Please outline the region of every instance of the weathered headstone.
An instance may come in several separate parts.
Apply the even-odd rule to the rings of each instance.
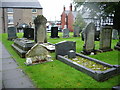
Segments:
[[[34,45],[26,54],[26,63],[27,65],[41,63],[51,61],[51,57],[48,52],[46,48],[45,48],[41,45],[38,43]]]
[[[17,38],[16,29],[15,27],[8,27],[8,40],[11,40]]]
[[[73,37],[80,37],[80,33],[81,31],[79,26],[75,26],[74,29],[74,33]]]
[[[68,38],[69,36],[69,29],[65,26],[63,30],[63,38]]]
[[[34,29],[32,28],[24,28],[24,33],[23,37],[29,39],[34,39]]]
[[[18,38],[14,40],[14,44],[12,44],[12,46],[16,52],[17,52],[20,57],[24,58],[26,53],[27,53],[28,49],[29,50],[34,46],[35,42],[27,39],[28,38]]]
[[[63,56],[68,55],[69,51],[72,50],[75,52],[76,52],[76,42],[70,41],[63,41],[61,42],[60,42],[56,44],[55,45],[55,49],[56,57],[57,59],[57,55],[62,55]]]
[[[35,42],[43,43],[47,43],[47,38],[46,27],[47,19],[42,15],[38,15],[35,19],[34,21],[35,25]]]
[[[95,29],[95,24],[94,23],[90,23],[85,27],[84,32],[84,37],[85,41],[84,39],[85,43],[84,44],[82,53],[84,54],[88,54],[88,55],[92,53],[90,52],[94,52],[94,47],[95,47],[94,43]]]
[[[58,27],[51,27],[51,36],[49,37],[54,38],[59,38],[58,33]]]
[[[112,35],[112,39],[118,39],[118,30],[114,29],[113,28]]]
[[[112,50],[111,47],[112,33],[112,27],[110,26],[104,26],[101,28],[100,35],[100,50],[105,51],[111,51]]]

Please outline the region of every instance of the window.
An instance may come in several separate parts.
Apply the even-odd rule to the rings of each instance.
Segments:
[[[8,24],[14,24],[13,19],[13,15],[8,15]]]
[[[36,13],[37,11],[37,9],[32,9],[32,13]]]
[[[13,13],[13,8],[7,8],[7,12],[9,13]]]

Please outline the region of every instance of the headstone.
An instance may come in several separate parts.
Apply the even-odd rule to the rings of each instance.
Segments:
[[[114,29],[113,28],[112,35],[112,39],[118,39],[118,30]]]
[[[84,39],[85,43],[84,44],[82,53],[84,54],[88,54],[88,55],[92,53],[90,52],[94,52],[94,47],[95,47],[94,43],[95,29],[95,24],[94,23],[90,23],[85,27],[84,32],[84,37],[85,41]]]
[[[57,55],[62,55],[63,56],[68,55],[69,51],[72,50],[76,52],[76,42],[70,41],[63,41],[56,44],[55,45],[55,49],[56,57],[57,59]]]
[[[38,43],[34,45],[26,54],[26,63],[27,65],[31,64],[35,64],[40,63],[51,61],[51,57],[48,52],[46,48],[45,48],[41,45]]]
[[[27,39],[28,38],[18,38],[14,40],[14,44],[12,44],[12,46],[16,52],[17,52],[20,57],[25,58],[25,55],[27,52],[29,50],[34,46],[35,42]]]
[[[74,29],[74,33],[73,37],[80,37],[80,33],[81,31],[79,26],[75,26]]]
[[[63,38],[68,38],[69,36],[69,30],[65,24],[63,31]]]
[[[34,29],[32,28],[24,28],[24,33],[23,37],[29,39],[33,40],[34,38]]]
[[[15,27],[8,27],[8,40],[11,40],[17,38],[16,29]]]
[[[95,41],[99,41],[100,39],[100,31],[95,31]]]
[[[105,51],[111,51],[112,50],[111,47],[112,33],[112,27],[110,26],[104,26],[101,28],[100,35],[100,50]]]
[[[35,42],[43,43],[47,43],[47,38],[46,27],[47,19],[42,15],[38,15],[35,19],[34,21],[35,25]]]
[[[58,33],[58,27],[51,27],[51,36],[49,37],[54,38],[59,38]]]

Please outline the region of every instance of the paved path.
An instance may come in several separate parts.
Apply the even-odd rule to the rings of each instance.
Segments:
[[[1,75],[2,79],[2,88],[35,88],[31,81],[24,72],[23,73],[21,69],[19,69],[19,67],[15,61],[8,52],[5,48],[1,42],[0,41],[0,46],[3,46],[1,47],[0,47],[0,51],[2,48],[2,58],[0,58],[0,62],[2,62],[2,77]],[[0,80],[1,82],[1,78]]]

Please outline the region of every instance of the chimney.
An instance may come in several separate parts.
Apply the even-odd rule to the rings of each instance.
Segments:
[[[64,12],[65,10],[65,5],[63,8]]]
[[[70,5],[70,11],[72,11],[72,2]]]

